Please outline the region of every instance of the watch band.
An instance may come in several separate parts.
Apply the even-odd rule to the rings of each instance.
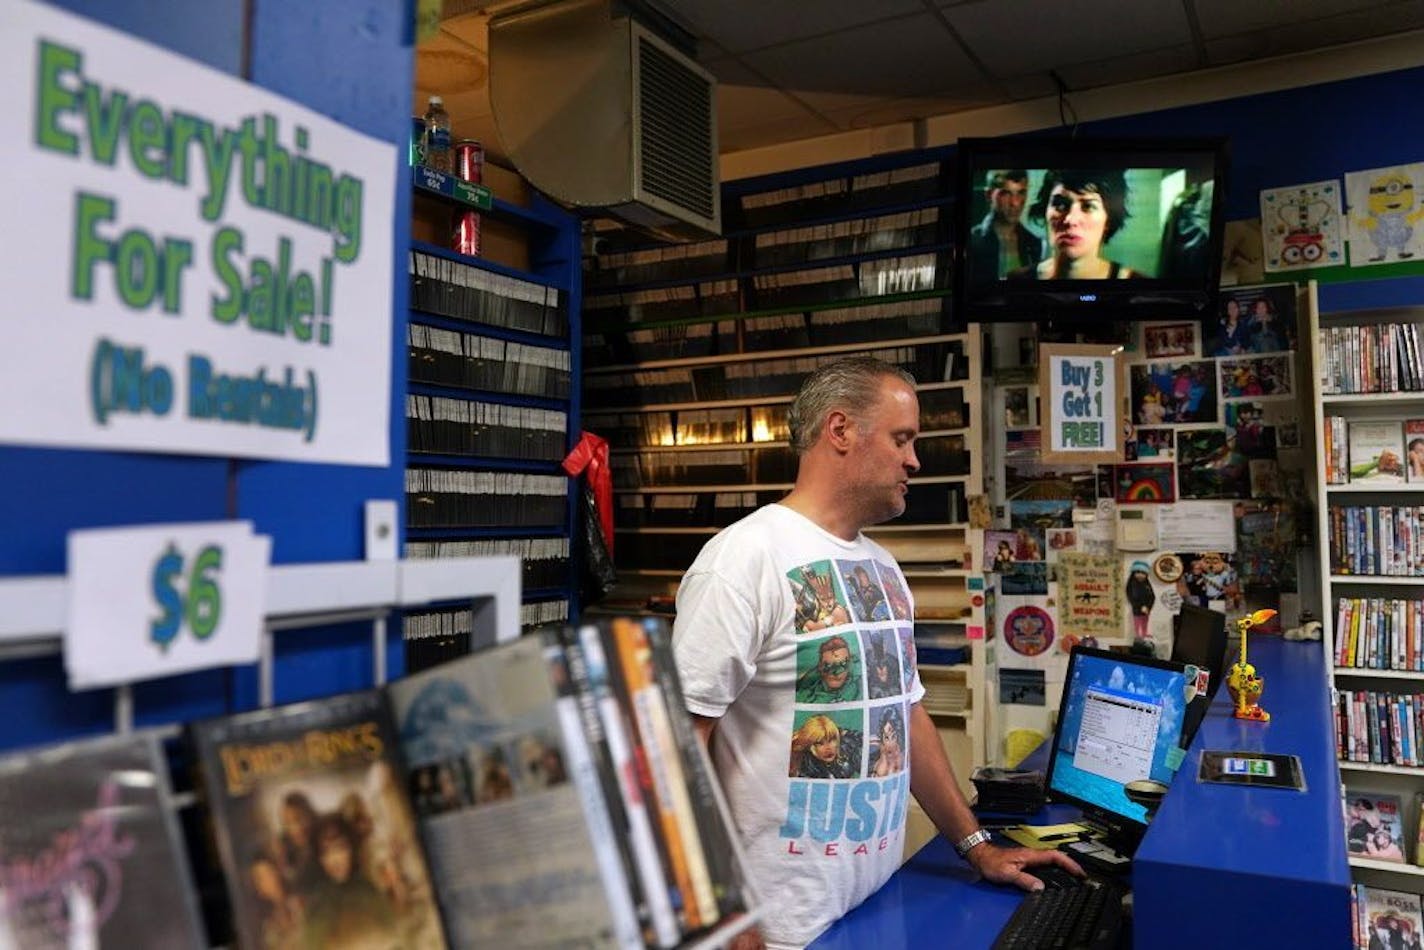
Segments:
[[[987,830],[979,829],[962,839],[954,845],[956,851],[960,857],[966,857],[971,850],[982,843],[988,842],[992,836]]]

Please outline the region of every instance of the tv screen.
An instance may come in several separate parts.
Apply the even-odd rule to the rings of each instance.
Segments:
[[[958,144],[954,276],[958,316],[967,321],[1026,320],[1147,320],[1205,316],[1213,310],[1220,269],[1227,152],[1225,140],[1155,141],[1024,139],[964,139]]]

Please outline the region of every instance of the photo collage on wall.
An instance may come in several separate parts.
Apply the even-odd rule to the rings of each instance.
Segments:
[[[1139,323],[1125,356],[1131,415],[1123,463],[1093,466],[1041,462],[1037,386],[1009,378],[995,387],[1002,438],[1004,508],[985,535],[985,569],[996,574],[1002,609],[996,627],[1015,621],[1014,636],[1034,649],[1016,651],[1006,628],[997,630],[1025,667],[1038,666],[1040,643],[1021,629],[1030,617],[1036,629],[1045,622],[1025,608],[1041,610],[1055,628],[1054,653],[1065,652],[1082,639],[1073,630],[1092,627],[1091,639],[1101,642],[1147,641],[1159,656],[1170,651],[1171,624],[1182,603],[1190,602],[1235,615],[1264,606],[1280,608],[1280,595],[1297,591],[1297,512],[1293,498],[1303,498],[1306,462],[1301,446],[1297,361],[1298,321],[1296,286],[1287,283],[1223,289],[1216,313],[1200,322]],[[1122,610],[1097,617],[1099,603],[1117,601]],[[1063,555],[1072,557],[1073,572],[1064,573]]]
[[[1277,499],[1291,497],[1293,488],[1303,488],[1303,468],[1290,455],[1301,448],[1296,370],[1297,320],[1295,287],[1289,283],[1223,290],[1215,317],[1192,329],[1201,331],[1188,354],[1181,353],[1179,324],[1160,325],[1171,329],[1165,351],[1160,345],[1159,325],[1143,325],[1143,347],[1129,370],[1134,433],[1128,443],[1129,473],[1115,473],[1113,497],[1120,502],[1147,502],[1180,499]],[[1281,452],[1287,453],[1287,468],[1300,473],[1297,481],[1282,475]],[[1166,478],[1163,469],[1174,469],[1174,478]]]

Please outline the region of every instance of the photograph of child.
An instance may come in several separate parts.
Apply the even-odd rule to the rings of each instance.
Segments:
[[[1227,403],[1226,412],[1226,422],[1228,429],[1234,429],[1237,449],[1249,459],[1275,459],[1277,451],[1276,428],[1264,424],[1265,410],[1262,405],[1248,402],[1240,403]]]
[[[1222,360],[1220,364],[1221,394],[1226,398],[1276,396],[1284,396],[1293,394],[1292,381],[1291,358],[1287,356],[1270,356],[1255,358]]]
[[[1216,363],[1212,361],[1160,362],[1133,366],[1130,375],[1133,422],[1141,426],[1155,427],[1170,424],[1216,422],[1218,418]]]

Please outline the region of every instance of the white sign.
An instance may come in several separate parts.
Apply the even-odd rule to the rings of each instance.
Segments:
[[[68,537],[69,604],[64,639],[64,656],[71,690],[110,686],[197,670],[258,661],[271,538],[253,535],[250,522],[212,522],[73,531]]]
[[[1173,504],[1157,506],[1159,515],[1160,546],[1162,550],[1174,552],[1192,552],[1213,551],[1231,553],[1236,551],[1236,528],[1233,501],[1180,501]]]
[[[8,214],[0,235],[7,298],[0,324],[0,442],[377,465],[388,465],[392,337],[392,243],[396,150],[281,97],[155,46],[30,0],[0,3],[0,78],[7,93],[0,108],[0,198]]]
[[[1124,437],[1120,399],[1123,392],[1118,348],[1070,344],[1045,344],[1039,348],[1042,441],[1041,456],[1045,461],[1106,463],[1122,460]]]

